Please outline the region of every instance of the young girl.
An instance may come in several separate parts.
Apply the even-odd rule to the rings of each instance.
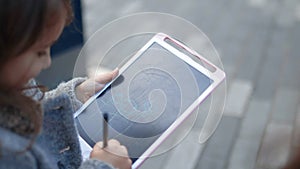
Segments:
[[[128,156],[127,149],[115,140],[110,140],[107,147],[102,150],[102,142],[97,143],[93,149],[89,160],[82,162],[79,144],[73,118],[73,114],[89,97],[102,88],[104,83],[106,83],[116,76],[117,70],[94,79],[76,78],[66,83],[60,84],[57,89],[43,94],[32,78],[38,75],[41,70],[49,67],[51,63],[50,52],[50,47],[59,37],[65,25],[70,24],[72,17],[72,13],[70,0],[0,0],[0,117],[0,168],[44,169],[67,168],[109,169],[114,167],[122,169],[127,169],[131,168],[131,161]]]

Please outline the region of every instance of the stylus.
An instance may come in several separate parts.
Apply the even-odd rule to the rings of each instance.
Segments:
[[[109,114],[105,113],[103,115],[103,147],[101,148],[105,148],[107,145],[108,130],[108,115]]]

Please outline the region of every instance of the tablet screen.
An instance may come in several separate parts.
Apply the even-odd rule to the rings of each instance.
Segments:
[[[109,113],[109,131],[108,135],[109,139],[115,138],[127,147],[129,155],[133,161],[140,157],[183,112],[214,82],[207,76],[182,58],[177,56],[157,43],[154,43],[132,62],[104,91],[75,118],[80,136],[92,147],[97,142],[102,140],[102,113]]]

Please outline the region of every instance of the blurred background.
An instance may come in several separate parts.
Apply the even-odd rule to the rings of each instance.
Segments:
[[[188,0],[182,1],[166,0],[162,1],[158,0],[82,0],[84,1],[74,0],[74,6],[76,13],[75,22],[68,27],[60,40],[53,49],[53,66],[38,77],[38,81],[52,88],[62,81],[72,79],[75,62],[82,46],[93,33],[106,24],[113,20],[123,16],[140,12],[160,12],[173,14],[186,19],[194,24],[206,34],[215,46],[222,60],[227,77],[227,99],[223,117],[213,136],[204,144],[197,143],[198,131],[191,132],[178,146],[164,154],[148,159],[142,168],[203,169],[271,169],[281,168],[289,161],[296,150],[300,148],[300,41],[300,1],[296,0],[210,0]]]

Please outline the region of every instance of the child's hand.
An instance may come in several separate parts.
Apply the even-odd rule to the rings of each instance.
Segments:
[[[105,85],[105,84],[109,82],[117,76],[119,72],[118,68],[116,68],[116,69],[110,72],[98,75],[93,78],[90,78],[85,81],[76,87],[75,91],[76,95],[77,98],[83,103],[85,102],[92,96],[97,92],[102,89]]]
[[[102,148],[103,142],[100,142],[96,143],[90,155],[90,158],[98,159],[104,162],[106,162],[110,164],[116,168],[121,169],[131,169],[132,160],[128,157],[128,152],[125,146],[122,145],[116,140],[113,139],[108,141],[108,145],[104,149]]]

